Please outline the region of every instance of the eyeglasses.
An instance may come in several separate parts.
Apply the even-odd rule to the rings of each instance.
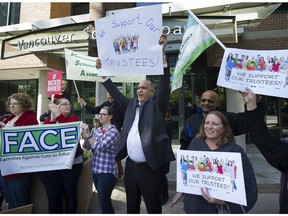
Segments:
[[[214,103],[215,102],[209,99],[201,99],[201,102],[204,103],[206,102],[210,104]]]
[[[101,116],[105,116],[109,114],[104,113],[100,113],[97,115]]]

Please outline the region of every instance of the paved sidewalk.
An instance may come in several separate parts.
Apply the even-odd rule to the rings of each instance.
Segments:
[[[277,214],[279,211],[278,198],[279,200],[279,192],[280,172],[274,168],[269,165],[256,147],[252,144],[247,144],[247,154],[253,166],[257,181],[259,194],[258,195],[258,200],[253,208],[249,213],[252,214]],[[180,214],[184,213],[183,208],[183,204],[182,199],[175,205],[171,209],[170,204],[173,197],[176,192],[175,190],[176,186],[176,163],[175,161],[171,163],[170,169],[170,173],[167,175],[169,183],[169,200],[166,205],[163,206],[162,211],[163,214]],[[112,194],[112,200],[115,211],[115,213],[120,214],[126,214],[126,198],[125,189],[123,185],[123,176],[118,182]],[[98,205],[97,194],[94,190],[89,213],[102,213]],[[147,214],[144,202],[142,200],[141,207],[141,214]],[[173,149],[174,153],[179,149],[179,145],[173,145]],[[126,165],[123,163],[124,167]]]
[[[280,172],[274,168],[269,165],[256,147],[252,144],[247,144],[247,154],[253,166],[257,181],[258,185],[258,200],[253,208],[249,213],[252,214],[277,214],[279,211],[279,207],[278,203],[280,186],[279,187],[280,177]],[[163,214],[184,214],[183,208],[183,204],[182,199],[175,205],[171,209],[170,204],[172,199],[176,192],[176,163],[175,161],[170,164],[170,171],[168,175],[167,175],[169,183],[169,199],[166,205],[163,206],[162,211]],[[117,214],[126,214],[126,197],[123,179],[123,176],[118,182],[113,191],[112,196],[112,200],[116,215]],[[101,212],[98,203],[97,193],[93,187],[93,197],[90,204],[89,214],[100,214]],[[141,214],[147,214],[146,208],[144,203],[142,200],[141,207]],[[180,145],[173,145],[173,150],[176,156],[177,149],[178,151]],[[6,210],[7,206],[4,201],[2,205],[2,210]],[[125,159],[123,162],[123,168],[125,165]]]

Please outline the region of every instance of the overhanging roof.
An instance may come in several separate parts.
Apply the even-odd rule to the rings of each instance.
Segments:
[[[80,15],[53,19],[37,21],[30,23],[24,23],[6,26],[0,27],[0,40],[6,39],[11,37],[18,36],[23,34],[32,32],[38,30],[51,28],[65,25],[70,24],[84,23],[90,21],[89,18],[89,14],[83,14],[85,15]]]
[[[247,26],[256,25],[260,23],[262,19],[264,19],[268,16],[276,9],[281,5],[281,3],[261,2],[254,2],[254,3],[246,1],[242,2],[236,1],[204,1],[193,2],[195,1],[180,1],[172,3],[162,3],[162,9],[163,17],[167,17],[180,16],[187,17],[187,10],[192,10],[195,15],[200,16],[236,16],[237,26],[240,27]],[[0,27],[0,41],[7,38],[42,29],[48,29],[53,27],[76,23],[82,23],[90,21],[94,21],[89,18],[89,14],[80,15],[60,18],[51,19],[19,24]],[[217,26],[217,20],[213,23],[210,19],[209,24],[211,26]]]
[[[180,1],[172,3],[167,3],[162,5],[163,18],[176,17],[183,17],[181,22],[185,24],[185,17],[187,20],[187,10],[191,9],[196,16],[207,17],[211,16],[220,17],[224,16],[228,17],[230,16],[235,18],[237,26],[237,33],[238,35],[244,32],[244,27],[253,27],[259,24],[262,20],[267,18],[271,13],[279,7],[282,3],[264,2],[254,2],[254,3],[246,1],[238,2],[240,1],[211,1],[206,0],[202,1]],[[89,22],[94,22],[90,18],[89,14],[85,14],[83,15],[73,16],[53,19],[37,21],[29,23],[25,23],[14,25],[0,27],[0,42],[5,39],[22,35],[26,33],[33,32],[40,30],[48,30],[55,27],[64,27],[65,25],[86,23]],[[221,19],[207,19],[201,18],[202,22],[211,30],[215,33],[218,31],[217,37],[221,38],[221,34],[228,31],[223,29],[219,30],[219,26],[223,26],[223,21],[220,22]],[[171,41],[169,45],[172,50],[178,50],[179,38],[175,44],[174,38],[167,38]],[[63,56],[63,50],[52,51],[55,54]],[[71,25],[69,30],[79,30],[79,25],[75,25],[75,29],[73,29],[73,25]],[[8,77],[1,77],[1,80],[6,79],[11,79]],[[24,71],[20,70],[16,71],[20,73]],[[231,26],[227,28],[231,30]]]

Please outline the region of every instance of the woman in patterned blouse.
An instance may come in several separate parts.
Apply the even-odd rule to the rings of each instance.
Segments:
[[[99,115],[99,119],[102,126],[97,129],[94,133],[90,135],[90,131],[88,125],[84,123],[82,126],[82,130],[81,134],[84,139],[83,149],[84,148],[93,152],[92,164],[93,180],[95,186],[98,194],[99,205],[103,213],[115,213],[112,203],[111,199],[111,195],[115,185],[118,174],[117,162],[115,160],[115,146],[118,140],[119,136],[119,132],[116,127],[116,126],[111,124],[111,120],[113,116],[111,107],[106,106],[101,109]]]

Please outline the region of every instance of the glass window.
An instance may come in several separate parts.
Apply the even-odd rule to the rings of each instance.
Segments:
[[[21,3],[14,3],[0,2],[0,26],[4,26],[9,25],[18,24],[20,20],[20,9]]]
[[[19,3],[10,3],[9,14],[9,18],[8,25],[19,24],[20,20],[20,8],[21,4]]]
[[[8,8],[8,4],[10,3],[1,2],[0,5],[0,26],[6,26],[7,24]]]
[[[88,14],[89,12],[89,3],[71,3],[71,15],[75,15]]]

